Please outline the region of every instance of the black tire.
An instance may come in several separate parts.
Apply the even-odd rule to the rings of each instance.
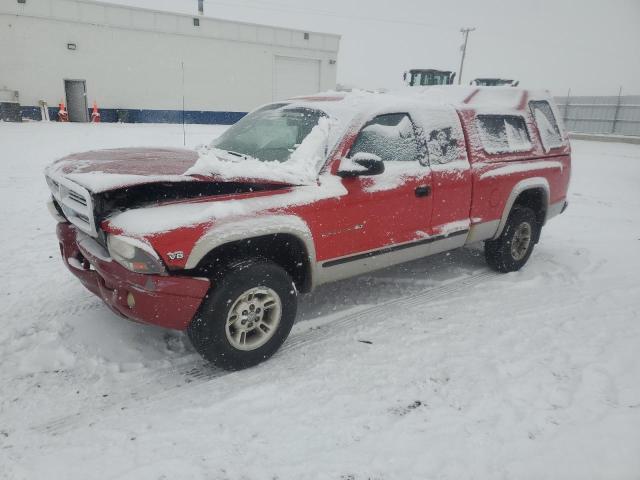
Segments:
[[[539,233],[540,226],[532,209],[518,206],[513,209],[510,213],[506,224],[500,236],[494,240],[485,241],[485,258],[489,266],[494,270],[505,273],[516,271],[522,268],[528,260],[532,252],[537,239],[539,238]],[[517,237],[518,233],[526,232],[527,228],[529,233],[529,240],[525,249],[523,243],[519,240],[523,237]],[[514,253],[513,245],[516,245]]]
[[[283,343],[289,334],[295,320],[297,309],[297,292],[290,276],[284,269],[272,262],[260,259],[252,259],[235,262],[216,274],[212,281],[212,287],[189,326],[187,332],[191,342],[198,353],[213,364],[227,370],[238,370],[253,366],[271,357]],[[228,337],[227,320],[231,310],[248,290],[260,287],[269,289],[278,295],[280,302],[280,319],[271,336],[264,344],[250,350],[237,349],[232,342],[234,338],[233,332],[228,334],[233,338]],[[251,332],[257,332],[257,327]],[[254,338],[260,337],[256,333]]]

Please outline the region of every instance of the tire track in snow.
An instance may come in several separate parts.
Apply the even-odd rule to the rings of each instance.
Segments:
[[[191,355],[185,361],[185,365],[174,365],[163,370],[156,370],[156,374],[144,371],[145,381],[135,383],[139,388],[136,392],[117,398],[112,397],[103,404],[91,409],[85,409],[30,427],[36,431],[57,436],[86,424],[90,426],[107,412],[125,410],[141,402],[169,397],[179,392],[189,391],[195,387],[234,372],[230,372],[215,368],[198,358],[199,365],[194,365]],[[291,352],[297,351],[312,343],[317,343],[364,321],[371,323],[389,319],[388,308],[399,306],[406,308],[411,308],[463,291],[486,280],[501,276],[497,272],[481,270],[460,279],[455,279],[438,286],[415,294],[388,300],[374,306],[322,322],[322,319],[314,320],[313,326],[305,328],[302,321],[298,332],[294,332],[276,355],[281,358]]]
[[[124,410],[139,402],[162,399],[176,394],[180,391],[189,391],[193,388],[231,373],[211,366],[194,353],[185,357],[172,366],[152,372],[142,380],[134,382],[139,389],[125,396],[115,397],[111,396],[105,403],[91,410],[83,410],[31,427],[38,431],[55,435],[61,434],[79,427],[81,423],[91,424],[89,420],[92,413],[102,413],[117,409]],[[502,274],[489,270],[479,270],[464,277],[450,280],[432,288],[413,294],[384,301],[374,306],[368,307],[340,316],[328,315],[326,322],[321,318],[302,321],[294,326],[294,331],[276,355],[280,357],[303,348],[307,345],[324,340],[357,324],[378,322],[389,319],[387,308],[392,307],[401,307],[405,309],[411,309],[429,302],[443,302],[447,296],[463,291],[490,279],[506,278]],[[552,255],[541,253],[536,256],[536,262],[545,263],[552,260]],[[530,299],[524,298],[517,304],[523,307],[530,306]],[[308,322],[312,322],[312,326],[303,326]]]
[[[39,319],[48,319],[65,315],[74,315],[100,309],[105,305],[97,298],[89,298],[86,303],[76,305],[69,307],[57,309],[52,312],[42,313],[35,318]]]
[[[491,271],[482,271],[459,280],[450,282],[443,285],[416,294],[389,300],[380,304],[328,322],[314,327],[307,331],[291,337],[282,350],[283,355],[286,351],[297,349],[309,343],[318,341],[331,336],[335,333],[335,326],[341,330],[359,323],[365,320],[369,321],[389,318],[387,309],[391,307],[400,306],[404,308],[411,308],[429,302],[434,301],[451,294],[455,293],[482,282],[483,280],[499,276],[501,274]],[[333,328],[324,328],[329,326]]]
[[[58,308],[54,310],[46,310],[43,305],[48,305],[46,301],[41,303],[35,312],[33,309],[22,308],[11,312],[11,315],[20,317],[31,318],[38,321],[43,320],[47,320],[70,315],[72,316],[90,311],[97,310],[105,305],[96,297],[89,297],[80,302],[72,305]]]

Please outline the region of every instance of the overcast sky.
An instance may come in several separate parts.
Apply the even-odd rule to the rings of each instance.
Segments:
[[[551,89],[554,94],[565,94],[570,87],[573,94],[617,94],[620,85],[627,94],[640,94],[640,0],[322,0],[205,0],[205,16],[341,34],[342,38],[338,60],[338,82],[363,88],[392,87],[402,86],[402,73],[409,68],[436,68],[458,71],[462,36],[459,30],[464,25],[478,28],[470,36],[462,83],[477,77],[495,76],[519,79],[523,86]],[[197,0],[109,0],[113,2],[186,13],[197,13]]]

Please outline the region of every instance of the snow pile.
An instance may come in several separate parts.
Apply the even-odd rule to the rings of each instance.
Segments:
[[[318,173],[326,158],[332,121],[325,117],[321,117],[316,125],[286,161],[264,161],[249,157],[240,157],[233,159],[216,154],[216,148],[202,147],[199,151],[199,157],[195,165],[186,171],[184,175],[201,175],[206,176],[213,175],[228,180],[240,179],[256,177],[261,179],[294,184],[312,184],[317,181]]]

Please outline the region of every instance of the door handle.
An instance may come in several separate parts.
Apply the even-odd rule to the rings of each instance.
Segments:
[[[426,197],[430,195],[431,193],[431,188],[430,186],[422,185],[424,186],[419,186],[415,189],[415,193],[416,197]]]

